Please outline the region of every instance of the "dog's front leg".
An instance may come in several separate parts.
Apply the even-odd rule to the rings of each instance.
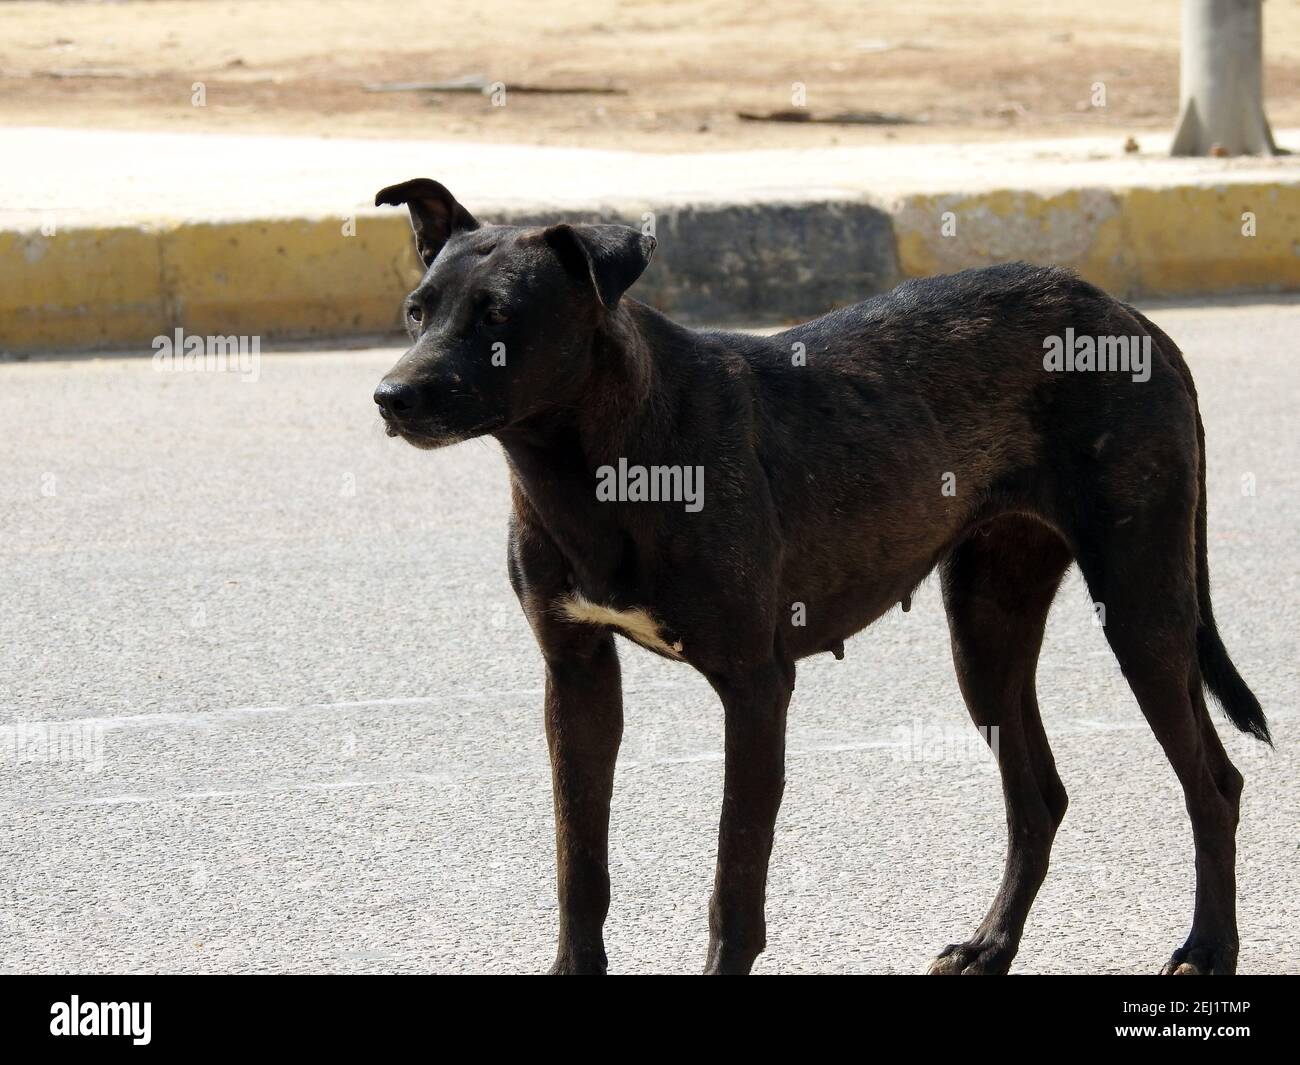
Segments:
[[[773,660],[759,668],[712,680],[725,710],[725,755],[724,790],[714,891],[710,905],[710,938],[705,974],[746,974],[765,945],[765,884],[775,825],[784,786],[784,749],[786,713],[792,691],[792,669]]]
[[[604,974],[607,962],[602,931],[611,898],[607,863],[609,815],[616,757],[621,738],[623,721],[620,670],[612,636],[606,633],[582,656],[548,657],[545,700],[545,725],[552,766],[557,853],[557,881],[559,908],[559,944],[552,974]]]

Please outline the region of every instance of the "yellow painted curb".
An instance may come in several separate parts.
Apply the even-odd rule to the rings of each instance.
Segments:
[[[904,198],[894,211],[900,273],[906,276],[931,276],[994,263],[1018,260],[1070,267],[1103,288],[1121,295],[1129,293],[1136,268],[1122,235],[1121,198],[1107,188],[1044,193],[1010,190]]]
[[[1068,266],[1111,293],[1121,296],[1171,296],[1231,292],[1300,290],[1300,185],[1230,184],[1218,186],[1074,190],[1050,194],[1005,189],[977,193],[905,197],[893,209],[900,274],[911,277],[930,276],[993,263],[1019,260]]]
[[[163,331],[167,324],[161,282],[162,269],[159,233],[149,227],[113,227],[101,229],[17,232],[0,232],[0,269],[4,270],[0,291],[0,350],[31,351],[96,348],[138,343]]]
[[[388,217],[363,217],[353,220],[288,220],[187,224],[165,231],[162,237],[163,282],[169,319],[188,332],[210,334],[313,337],[389,331],[401,326],[401,301],[419,279],[418,262],[412,250],[410,227],[403,215]]]
[[[405,215],[357,217],[353,219],[244,221],[71,230],[45,235],[39,232],[0,232],[0,351],[33,352],[128,346],[149,347],[154,337],[171,334],[177,326],[192,334],[300,338],[388,332],[400,327],[401,300],[421,276]]]
[[[1135,188],[1122,194],[1122,210],[1125,245],[1132,250],[1136,271],[1135,286],[1143,295],[1174,295],[1242,291],[1283,291],[1300,289],[1300,186],[1269,184],[1231,184],[1215,187],[1187,186],[1156,190]]]

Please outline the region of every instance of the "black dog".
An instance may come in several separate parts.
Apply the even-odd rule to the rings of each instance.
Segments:
[[[1192,931],[1164,973],[1231,973],[1236,966],[1235,837],[1242,778],[1229,760],[1207,712],[1203,683],[1239,728],[1269,739],[1263,711],[1230,662],[1212,617],[1207,569],[1204,440],[1193,383],[1179,348],[1144,316],[1066,271],[1017,264],[904,283],[892,292],[770,337],[687,330],[623,294],[649,264],[655,240],[624,226],[482,227],[439,183],[423,178],[381,190],[376,204],[408,204],[425,276],[405,305],[413,345],[374,392],[389,433],[427,449],[490,433],[503,444],[513,484],[508,574],[546,659],[545,721],[553,768],[560,913],[556,972],[604,972],[609,807],[623,712],[614,632],[702,672],[725,705],[725,782],[706,971],[744,974],[765,946],[764,886],[783,783],[785,721],[798,658],[830,650],[902,601],[939,566],[960,686],[976,725],[995,727],[1011,840],[1001,888],[970,940],[944,949],[931,973],[1005,973],[1013,959],[1067,802],[1039,716],[1033,680],[1046,617],[1064,570],[1075,560],[1104,616],[1105,632],[1142,709],[1183,786],[1194,832],[1197,885]]]

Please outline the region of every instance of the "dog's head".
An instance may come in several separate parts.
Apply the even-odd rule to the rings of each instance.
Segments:
[[[406,300],[403,316],[413,343],[373,393],[388,432],[422,448],[439,447],[503,429],[550,409],[573,405],[589,376],[595,335],[649,262],[656,242],[634,228],[618,225],[555,225],[544,229],[480,224],[440,183],[419,178],[380,190],[376,205],[408,205],[417,251],[426,269],[422,280]]]

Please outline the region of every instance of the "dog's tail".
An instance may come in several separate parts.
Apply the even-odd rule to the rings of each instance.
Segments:
[[[1262,707],[1235,668],[1222,641],[1213,616],[1208,565],[1206,462],[1205,436],[1194,384],[1190,372],[1179,348],[1162,330],[1139,312],[1129,308],[1179,371],[1196,410],[1196,423],[1199,454],[1198,499],[1195,516],[1195,552],[1198,611],[1197,654],[1203,682],[1232,722],[1238,729],[1272,745],[1272,740]]]
[[[1207,516],[1204,431],[1199,410],[1196,415],[1198,444],[1200,453],[1199,493],[1195,521],[1196,543],[1195,547],[1198,608],[1197,652],[1202,677],[1206,686],[1236,727],[1271,745],[1272,741],[1265,715],[1258,700],[1241,677],[1230,658],[1215,624],[1211,603],[1207,541]]]

